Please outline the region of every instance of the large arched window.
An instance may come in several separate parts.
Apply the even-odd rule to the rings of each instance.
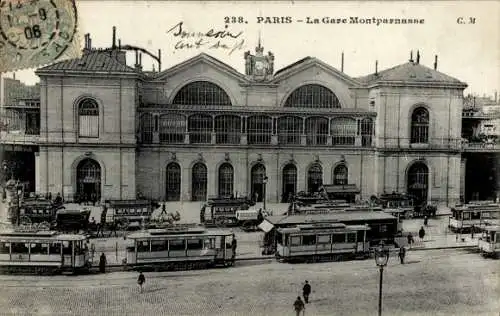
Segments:
[[[278,127],[277,131],[278,135],[278,140],[279,144],[301,144],[301,137],[303,126],[303,119],[299,117],[287,116],[278,118]]]
[[[208,115],[200,114],[196,114],[190,116],[188,120],[188,126],[190,143],[195,144],[211,144],[211,138],[213,126],[213,120],[212,116]]]
[[[185,116],[178,114],[165,114],[160,116],[159,125],[159,138],[161,143],[171,144],[175,144],[184,143],[185,136],[186,130],[186,125],[187,125]]]
[[[373,127],[373,120],[370,118],[366,118],[361,121],[360,122],[360,127],[361,143],[362,147],[371,147],[372,143]]]
[[[207,197],[207,169],[204,163],[198,162],[193,166],[192,171],[192,201],[205,201]]]
[[[316,163],[312,165],[311,165],[308,171],[308,177],[307,181],[308,185],[308,192],[315,193],[313,192],[318,192],[320,187],[323,185],[323,173],[321,165],[320,165]]]
[[[99,137],[99,108],[97,103],[94,99],[86,98],[79,102],[78,106],[79,126],[79,137]]]
[[[287,107],[319,108],[340,108],[341,105],[336,95],[332,91],[325,87],[320,85],[314,84],[308,84],[300,87],[293,91],[286,101],[284,106]]]
[[[407,189],[408,193],[416,198],[416,203],[419,204],[427,200],[429,185],[429,170],[427,166],[424,162],[419,161],[412,164],[408,170],[407,179]]]
[[[231,105],[231,101],[229,97],[225,91],[217,85],[213,83],[206,81],[195,81],[184,86],[176,95],[172,103],[178,105]]]
[[[339,164],[341,165],[336,166],[333,172],[334,185],[347,185],[348,183],[348,171],[347,167],[343,164]]]
[[[264,180],[266,176],[266,169],[264,165],[259,163],[259,164],[254,165],[251,170],[251,197],[255,198],[256,203],[257,202],[262,202],[265,197],[264,196],[265,192],[264,187]]]
[[[332,119],[331,124],[332,145],[347,145],[351,146],[355,144],[355,140],[357,133],[357,123],[355,119],[351,118],[343,117],[339,117],[341,118],[336,118]]]
[[[414,110],[411,117],[411,143],[428,143],[429,139],[429,114],[428,110],[422,107],[419,107]]]
[[[237,116],[233,115],[223,115],[215,117],[215,122],[216,144],[240,144],[241,126],[241,118]]]
[[[306,119],[305,126],[307,127],[305,132],[307,136],[307,145],[313,145],[311,146],[322,145],[326,145],[328,136],[328,119],[323,117],[310,117]]]
[[[223,163],[219,168],[218,185],[218,192],[219,197],[229,197],[233,195],[234,194],[233,190],[234,184],[234,170],[231,164],[227,163]]]
[[[179,164],[174,162],[172,162],[167,165],[166,172],[166,201],[180,201],[181,181],[181,170]]]
[[[247,122],[248,144],[271,144],[271,138],[273,126],[273,121],[271,117],[265,116],[253,116],[248,118]]]
[[[141,116],[140,122],[141,130],[141,141],[144,143],[148,144],[152,143],[153,139],[154,125],[154,120],[153,116],[149,113],[146,113]]]

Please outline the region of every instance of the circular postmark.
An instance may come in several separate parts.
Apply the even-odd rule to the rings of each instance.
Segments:
[[[76,6],[74,0],[0,0],[0,50],[6,58],[2,58],[3,68],[13,63],[24,66],[34,66],[52,61],[60,57],[72,43],[77,30],[77,19]]]

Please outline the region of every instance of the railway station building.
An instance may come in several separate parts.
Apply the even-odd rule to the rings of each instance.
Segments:
[[[418,56],[388,69],[355,78],[314,57],[306,57],[279,70],[274,69],[275,56],[258,44],[254,52],[248,52],[241,58],[246,67],[243,73],[204,52],[164,71],[143,71],[140,56],[132,66],[127,66],[125,51],[116,45],[106,49],[92,48],[88,37],[81,59],[61,61],[38,69],[36,73],[40,78],[40,119],[35,158],[35,186],[37,192],[62,193],[66,199],[92,196],[98,199],[134,199],[140,197],[170,201],[204,201],[210,196],[251,196],[271,202],[281,202],[299,191],[315,192],[323,185],[334,195],[340,197],[355,195],[357,199],[368,199],[371,195],[394,191],[410,193],[424,200],[448,204],[456,204],[461,198],[461,129],[464,82],[437,71],[437,59],[432,67],[422,65]]]

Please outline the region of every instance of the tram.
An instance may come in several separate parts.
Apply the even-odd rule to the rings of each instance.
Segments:
[[[88,240],[85,235],[63,234],[53,231],[41,231],[29,228],[27,229],[18,229],[6,232],[0,232],[0,271],[3,273],[31,273],[46,274],[67,272],[74,273],[88,272],[91,266],[91,261],[87,244]]]
[[[249,210],[250,206],[255,205],[252,201],[246,198],[212,198],[200,209],[200,222],[208,227],[227,227],[236,226],[249,219],[248,218],[244,219],[237,216],[237,212],[241,210]],[[242,212],[242,216],[247,215]],[[257,216],[257,212],[253,215]]]
[[[130,228],[138,228],[145,224],[147,224],[151,218],[153,211],[151,201],[145,200],[106,200],[103,209],[101,223],[116,227],[120,230],[126,230]]]
[[[458,205],[452,209],[452,215],[449,219],[449,227],[451,231],[465,233],[471,231],[472,227],[478,228],[492,222],[498,222],[500,219],[500,204],[490,203],[477,203],[473,204]]]
[[[481,253],[484,257],[489,257],[498,258],[500,253],[500,226],[487,226],[482,229],[482,234],[479,239],[478,246]]]
[[[125,263],[128,268],[149,268],[157,270],[186,270],[200,268],[206,268],[219,266],[226,267],[233,264],[235,255],[232,250],[233,234],[229,232],[215,231],[208,231],[203,227],[173,227],[162,229],[154,229],[132,233],[126,237],[127,241]]]
[[[277,245],[276,256],[279,262],[302,262],[337,261],[358,258],[363,259],[369,257],[370,253],[370,244],[367,238],[367,231],[370,230],[369,225],[346,225],[342,223],[315,223],[306,225],[298,225],[295,227],[277,229]]]

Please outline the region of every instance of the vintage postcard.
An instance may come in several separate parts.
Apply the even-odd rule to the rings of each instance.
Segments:
[[[184,1],[0,0],[0,315],[408,315],[500,315],[500,299],[500,11],[500,1],[433,1],[419,2],[289,1]]]

